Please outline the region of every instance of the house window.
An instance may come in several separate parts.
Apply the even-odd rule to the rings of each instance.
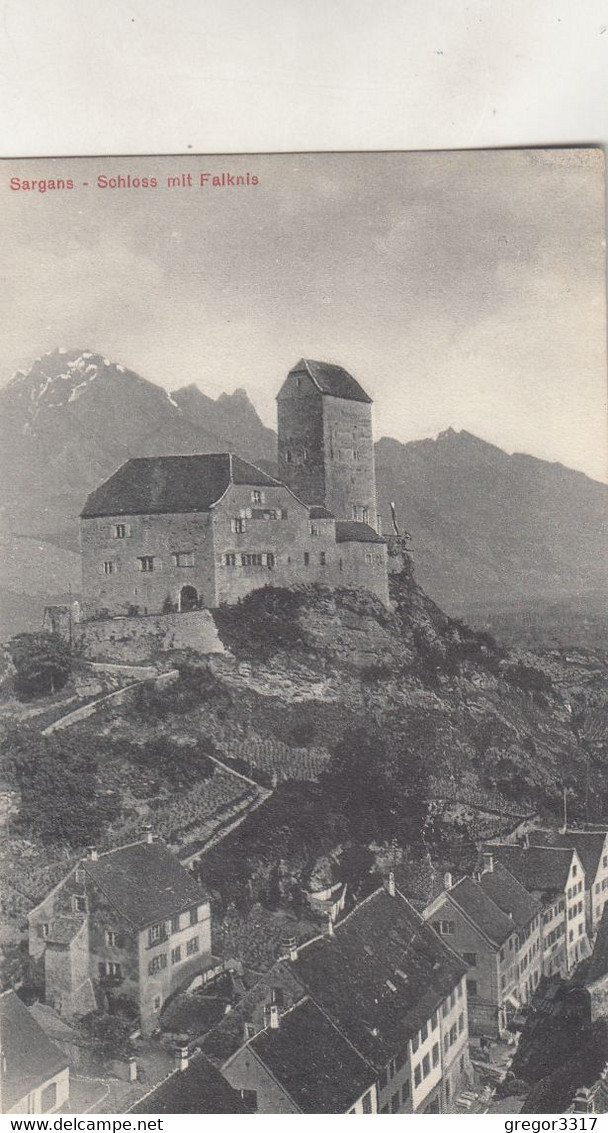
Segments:
[[[438,1015],[438,1011],[435,1011],[431,1018],[431,1026],[432,1030],[436,1029],[438,1025],[439,1016]]]
[[[73,908],[75,912],[87,913],[87,901],[86,897],[76,895],[73,898]]]
[[[116,573],[116,563],[113,561],[104,561],[103,566],[103,570],[104,574],[109,575]]]
[[[173,562],[176,567],[185,568],[190,568],[194,566],[194,556],[193,552],[173,552]]]
[[[477,981],[468,979],[466,982],[468,996],[469,995],[474,997],[477,996]]]
[[[149,573],[153,572],[154,568],[154,556],[142,556],[138,558],[139,570],[144,573]]]
[[[263,492],[259,490],[251,490],[251,499],[252,503],[259,504],[264,503],[265,498]]]
[[[414,1053],[417,1051],[420,1044],[420,1037],[419,1032],[411,1039],[412,1045],[412,1050]]]
[[[171,954],[171,963],[174,964],[181,962],[181,946],[177,946],[172,949]]]
[[[443,921],[438,922],[439,926],[439,933],[443,935],[455,935],[455,921],[441,920]]]
[[[422,1066],[423,1078],[426,1078],[430,1072],[430,1057],[428,1053],[424,1055],[422,1062]]]
[[[464,1029],[464,1014],[462,1011],[459,1015],[458,1020],[458,1032],[461,1033]]]
[[[304,566],[308,566],[310,562],[310,556],[309,552],[304,552],[304,557],[303,555],[304,561]]]
[[[311,536],[319,536],[321,533],[321,526],[317,523],[312,523],[311,521],[310,528],[310,532]]]
[[[37,925],[38,931],[38,936],[43,939],[48,938],[49,931],[49,927],[48,923],[41,923]]]
[[[579,924],[578,929],[579,936],[583,934],[583,924]]]
[[[365,524],[369,524],[369,508],[367,507],[363,507],[362,512],[362,519]]]
[[[320,565],[326,565],[327,561],[326,552],[320,552],[319,559]]]
[[[435,1068],[439,1063],[439,1057],[440,1053],[439,1048],[439,1044],[435,1043],[432,1048],[432,1064]]]
[[[363,1113],[368,1114],[372,1112],[371,1091],[368,1091],[363,1098],[362,1105]]]
[[[414,1067],[414,1082],[416,1088],[421,1084],[422,1078],[422,1073],[420,1063]]]
[[[106,930],[105,935],[106,945],[113,947],[117,947],[117,933],[112,930]]]
[[[572,875],[574,878],[577,874],[577,868],[576,864],[573,864],[572,871]]]
[[[245,521],[243,518],[238,517],[231,520],[231,531],[238,534],[243,533],[246,531]]]
[[[457,996],[458,998],[462,998],[463,992],[463,984],[462,982],[458,985],[457,992]]]
[[[284,456],[285,454],[285,459],[286,463],[291,463],[292,461],[292,455],[290,451],[286,450]]]
[[[57,1105],[57,1084],[54,1080],[44,1087],[41,1094],[41,1112],[44,1113],[49,1112]]]
[[[199,937],[192,937],[187,943],[186,947],[186,951],[187,955],[193,955],[199,951]]]
[[[409,1099],[410,1095],[410,1084],[407,1080],[402,1087],[402,1103],[404,1103]]]
[[[253,1112],[257,1109],[257,1091],[249,1089],[241,1089],[240,1093],[242,1101],[247,1109]]]
[[[428,1025],[426,1022],[421,1029],[420,1035],[421,1037],[421,1042],[423,1043],[427,1040],[428,1036]]]
[[[444,1049],[444,1053],[447,1053],[449,1049],[450,1041],[450,1037],[449,1033],[445,1033],[443,1041]]]
[[[148,967],[148,971],[151,976],[163,970],[167,967],[167,955],[163,953],[155,956],[149,961]]]
[[[83,884],[85,881],[85,871],[81,868],[77,868],[75,872],[75,879],[78,884]]]
[[[394,1060],[395,1066],[395,1071],[398,1072],[404,1067],[406,1060],[406,1056],[404,1052],[399,1053]]]
[[[224,556],[224,565],[231,567],[234,567],[236,564],[236,554],[233,552],[227,552]]]
[[[352,506],[352,517],[353,521],[358,521],[359,517],[359,512],[358,505],[354,504]]]
[[[120,963],[112,962],[107,962],[107,972],[108,976],[116,978],[121,978],[121,967]]]
[[[379,1087],[381,1090],[387,1087],[388,1081],[387,1071],[385,1070],[380,1073],[378,1081]]]
[[[400,1091],[395,1092],[391,1099],[391,1112],[394,1114],[399,1111],[400,1099]]]
[[[175,933],[180,931],[180,918],[179,913],[171,918],[171,932]]]
[[[477,966],[477,953],[472,953],[464,952],[462,955],[464,962],[471,966]]]
[[[271,552],[266,552],[266,564],[269,569],[274,569],[275,565],[275,555]]]
[[[196,925],[198,922],[198,911],[197,907],[193,907],[190,911],[189,916],[190,921],[190,925]]]
[[[365,556],[365,561],[368,565],[373,563],[373,555],[370,553],[366,553]]]
[[[150,927],[148,931],[148,941],[150,946],[151,946],[160,941],[163,935],[163,925],[159,923]]]

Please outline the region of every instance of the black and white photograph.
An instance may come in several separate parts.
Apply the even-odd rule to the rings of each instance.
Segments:
[[[601,1114],[608,1111],[608,697],[605,157],[601,146],[462,150],[27,158],[0,161],[1,320],[0,391],[0,1112],[7,1114],[295,1114]]]

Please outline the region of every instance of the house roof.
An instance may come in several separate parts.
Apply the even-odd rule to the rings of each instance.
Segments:
[[[142,928],[168,918],[208,899],[207,894],[164,844],[157,842],[140,842],[103,854],[96,859],[84,859],[80,864],[119,912],[135,927]]]
[[[316,1114],[345,1113],[374,1083],[376,1072],[355,1050],[310,998],[306,997],[279,1017],[279,1028],[268,1027],[260,1032],[247,1044],[302,1113]]]
[[[378,543],[383,544],[387,541],[375,531],[372,527],[365,523],[352,521],[336,521],[336,543],[353,542]]]
[[[491,853],[495,859],[500,861],[521,883],[528,891],[546,893],[562,892],[566,886],[572,860],[573,849],[554,846],[550,847],[532,845],[528,847],[508,844],[488,844],[483,847],[484,853]]]
[[[585,980],[587,986],[608,975],[608,901],[604,906],[587,972]]]
[[[173,1072],[153,1090],[134,1104],[128,1112],[144,1114],[242,1114],[251,1112],[243,1102],[238,1092],[232,1088],[219,1071],[204,1056],[201,1052],[197,1051],[190,1059],[187,1070]]]
[[[280,486],[280,482],[243,459],[230,453],[218,453],[183,456],[167,456],[129,459],[107,480],[89,495],[81,514],[83,518],[124,515],[206,512],[219,500],[231,483],[258,486]]]
[[[6,1070],[2,1069],[1,1093],[3,1110],[7,1111],[32,1090],[44,1084],[69,1065],[67,1058],[51,1041],[12,989],[0,994],[0,1027],[2,1050],[6,1063]]]
[[[290,371],[290,375],[304,372],[309,375],[317,389],[324,395],[332,396],[347,400],[371,403],[371,399],[352,375],[341,366],[325,362],[302,358]]]
[[[334,927],[333,935],[315,939],[300,948],[297,959],[289,962],[290,969],[302,986],[364,1057],[380,1070],[403,1045],[431,1016],[466,973],[467,966],[437,935],[399,892],[392,898],[383,887],[371,895]]]
[[[486,894],[506,915],[511,914],[514,926],[519,929],[524,929],[539,912],[541,907],[540,903],[501,862],[496,862],[492,870],[485,870],[479,877],[479,883]]]
[[[531,830],[528,837],[536,845],[551,845],[576,849],[584,868],[588,884],[592,884],[603,856],[606,839],[606,831],[594,831],[568,830],[564,833],[556,830]]]
[[[334,519],[335,517],[333,513],[323,506],[314,505],[309,508],[310,519],[314,519],[316,518],[321,519]]]
[[[499,947],[515,932],[515,925],[509,916],[495,903],[478,882],[467,876],[459,881],[447,892],[447,896],[458,906],[482,933],[494,944]]]

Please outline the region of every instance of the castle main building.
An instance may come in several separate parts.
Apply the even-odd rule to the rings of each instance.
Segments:
[[[234,602],[262,586],[292,587],[307,583],[368,590],[388,604],[387,545],[380,532],[377,510],[370,398],[352,376],[339,366],[302,359],[290,372],[278,395],[279,480],[232,453],[130,459],[88,497],[81,518],[84,618],[190,610]]]

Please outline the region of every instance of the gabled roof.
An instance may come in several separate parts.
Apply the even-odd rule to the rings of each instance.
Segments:
[[[302,946],[295,961],[289,962],[290,969],[301,985],[363,1056],[380,1070],[427,1021],[466,973],[466,965],[437,935],[399,892],[391,897],[383,887],[371,895],[334,927],[333,936],[318,938]]]
[[[511,919],[485,892],[481,885],[467,875],[454,885],[446,894],[491,943],[499,948],[515,931],[515,925]]]
[[[189,1064],[186,1070],[173,1072],[156,1087],[133,1105],[127,1112],[145,1114],[242,1114],[251,1112],[243,1103],[238,1092],[232,1088],[219,1071],[199,1051],[190,1058]]]
[[[2,1052],[6,1065],[0,1071],[2,1075],[0,1094],[5,1113],[32,1090],[44,1084],[68,1066],[68,1059],[51,1041],[12,989],[0,994],[0,1029]]]
[[[587,986],[608,975],[608,901],[604,906],[601,919],[599,924],[596,938],[592,954],[590,958],[585,980]]]
[[[492,854],[495,859],[500,861],[521,883],[529,892],[554,893],[563,892],[566,886],[572,860],[573,849],[558,847],[545,847],[532,845],[528,847],[508,844],[488,844],[483,847],[484,852]]]
[[[101,516],[206,512],[219,500],[231,483],[258,486],[280,486],[280,482],[241,458],[230,453],[168,456],[129,459],[107,480],[90,494],[80,517],[89,518]]]
[[[279,1017],[279,1028],[267,1027],[252,1038],[247,1044],[302,1113],[315,1114],[345,1113],[375,1082],[376,1072],[354,1049],[320,1009],[307,997]]]
[[[383,544],[387,541],[375,531],[372,527],[365,523],[353,521],[336,521],[336,543],[353,542],[378,543]]]
[[[564,833],[556,830],[546,829],[529,831],[529,839],[536,845],[553,845],[565,848],[571,847],[576,849],[586,874],[587,884],[592,885],[604,852],[604,847],[606,840],[606,831],[597,831],[568,830]]]
[[[366,403],[372,403],[371,399],[352,375],[342,367],[334,364],[307,359],[301,359],[290,371],[290,374],[307,373],[321,394]]]
[[[524,929],[540,911],[541,905],[501,862],[496,862],[492,870],[485,870],[479,877],[479,883],[486,894],[506,915],[511,914],[514,926],[519,929]]]
[[[136,928],[144,928],[208,900],[207,894],[164,844],[157,842],[141,842],[102,854],[95,860],[87,858],[79,864],[100,888],[114,907]]]

